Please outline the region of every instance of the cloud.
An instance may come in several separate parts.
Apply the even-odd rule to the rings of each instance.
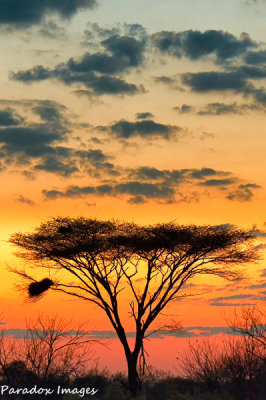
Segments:
[[[64,117],[63,113],[67,108],[64,106],[60,104],[51,101],[45,100],[41,101],[39,101],[32,109],[33,112],[40,116],[41,120],[47,122],[55,122],[57,123],[66,122],[65,115]]]
[[[140,120],[141,121],[132,122],[124,120],[121,120],[109,126],[105,127],[98,127],[106,130],[111,134],[117,138],[122,139],[128,139],[136,136],[141,137],[145,139],[154,138],[162,138],[168,140],[176,136],[177,132],[181,131],[181,127],[173,125],[169,125],[158,123],[150,119]]]
[[[232,303],[216,302],[218,303],[214,302],[209,304],[212,306],[225,307],[231,306],[232,307],[238,307],[249,306],[253,306],[257,303]]]
[[[211,300],[211,302],[215,301],[218,302],[216,301],[233,300],[246,299],[253,298],[254,296],[254,294],[241,294],[237,295],[234,295],[222,297],[219,297]]]
[[[215,170],[211,168],[173,170],[162,170],[152,167],[145,166],[135,169],[119,168],[106,161],[109,157],[98,151],[89,151],[87,153],[80,150],[75,152],[71,159],[77,156],[86,164],[86,155],[89,163],[88,170],[92,176],[102,178],[101,172],[104,171],[116,177],[115,181],[103,181],[103,185],[85,186],[71,186],[61,189],[43,190],[43,194],[46,199],[67,198],[77,197],[91,195],[99,196],[106,195],[115,197],[124,195],[131,196],[128,200],[128,203],[138,205],[143,204],[149,200],[162,201],[167,203],[194,202],[199,202],[201,197],[206,195],[206,191],[201,193],[186,187],[185,192],[180,188],[182,184],[191,185],[197,185],[201,184],[200,180],[210,176],[217,177],[223,177],[231,175],[231,172]],[[226,191],[226,184],[234,183],[237,178],[227,178],[225,179],[213,179],[205,186],[214,187],[221,187]],[[71,163],[67,163],[69,168]],[[96,174],[99,170],[99,175]],[[227,225],[228,228],[232,227]]]
[[[143,196],[134,196],[136,197],[132,197],[131,200],[130,198],[128,202],[131,204],[142,204],[146,203],[146,201]]]
[[[197,93],[219,92],[230,91],[236,94],[241,94],[246,97],[251,97],[256,102],[262,104],[266,104],[266,92],[263,87],[259,88],[255,87],[251,82],[254,80],[260,80],[266,77],[266,72],[263,68],[244,66],[233,68],[229,71],[213,71],[193,73],[185,73],[181,75],[181,80],[183,84],[187,86],[193,91]]]
[[[195,326],[191,326],[193,327],[188,327],[181,331],[181,336],[185,337],[202,336],[210,336],[220,334],[220,333],[225,334],[230,334],[232,330],[228,327],[213,327]]]
[[[45,157],[44,158],[41,162],[34,166],[34,170],[37,171],[44,171],[52,173],[56,173],[60,175],[62,175],[66,177],[73,175],[74,173],[79,171],[79,169],[74,161],[70,159],[69,160],[65,160],[65,162],[62,162],[59,157],[57,158],[52,155],[50,157],[49,155]]]
[[[170,182],[173,184],[178,184],[184,182],[189,182],[192,180],[197,180],[202,179],[209,176],[226,176],[231,174],[228,172],[215,170],[211,168],[191,169],[169,170],[161,170],[147,166],[143,166],[138,168],[134,170],[129,171],[130,176],[138,179],[143,181],[150,180],[155,180],[163,182]]]
[[[225,72],[209,71],[211,72],[185,73],[181,77],[183,83],[188,86],[194,91],[204,93],[212,91],[222,91],[231,90],[237,92],[242,92],[248,90],[249,86],[245,78],[236,72]]]
[[[114,176],[119,176],[120,173],[110,161],[113,158],[103,153],[102,150],[76,146],[73,143],[69,144],[71,137],[71,128],[78,126],[71,121],[66,113],[67,109],[64,105],[48,100],[0,100],[0,104],[21,108],[25,111],[32,117],[32,113],[39,116],[40,122],[34,123],[18,114],[14,109],[9,108],[0,113],[0,121],[2,121],[2,127],[0,123],[0,149],[1,169],[7,168],[14,164],[17,167],[26,166],[27,170],[25,173],[29,174],[33,174],[39,171],[43,171],[68,177],[78,172],[86,173],[93,177],[98,177],[102,174]],[[93,141],[97,146],[102,143],[94,139]]]
[[[227,179],[211,179],[200,182],[198,184],[202,186],[211,187],[217,187],[230,185],[234,184],[236,180],[233,178],[229,178]]]
[[[50,146],[57,141],[61,141],[66,133],[62,126],[53,126],[46,124],[30,124],[24,127],[9,127],[0,129],[0,144],[3,144],[0,149],[0,153],[5,153],[9,155],[24,154],[31,157],[38,157],[44,154],[52,151]]]
[[[217,103],[219,102],[215,103],[211,103],[207,104],[204,108],[198,111],[197,114],[202,116],[209,115],[221,116],[231,114],[245,115],[247,111],[257,111],[264,110],[264,107],[257,104],[252,103],[246,104],[237,104],[236,102],[228,104],[222,103]]]
[[[122,95],[126,94],[131,95],[138,93],[142,93],[144,90],[142,86],[137,87],[135,84],[131,84],[122,79],[116,77],[105,75],[100,75],[100,76],[93,71],[73,71],[67,66],[61,64],[53,70],[46,69],[42,66],[36,66],[29,70],[10,74],[10,79],[28,83],[42,81],[53,78],[66,84],[67,85],[77,84],[78,83],[83,85],[90,89],[87,93],[87,95]]]
[[[99,40],[105,39],[109,37],[118,35],[131,36],[136,37],[140,39],[147,39],[147,33],[145,28],[140,24],[131,24],[125,23],[121,24],[121,23],[111,26],[113,27],[107,26],[103,27],[96,23],[92,23],[88,22],[87,24],[87,28],[84,32],[84,39],[83,44],[87,45],[95,42]]]
[[[61,197],[69,198],[90,195],[94,194],[99,196],[106,195],[116,196],[125,194],[134,196],[136,201],[132,200],[128,201],[135,204],[143,202],[138,200],[141,198],[144,200],[144,197],[148,199],[165,199],[169,201],[174,195],[174,190],[169,187],[156,184],[135,182],[134,180],[130,182],[121,183],[113,185],[87,186],[79,187],[81,186],[69,186],[65,191],[53,190],[43,190],[42,192],[46,199],[55,199]]]
[[[53,68],[47,68],[41,65],[37,65],[30,69],[23,71],[14,72],[10,74],[10,79],[26,83],[30,83],[52,79],[60,81],[67,85],[81,84],[90,89],[87,95],[102,95],[106,94],[113,95],[118,95],[142,93],[144,90],[143,86],[139,86],[127,82],[119,75],[128,71],[142,66],[144,62],[144,55],[146,46],[146,42],[145,38],[139,39],[129,36],[114,35],[109,37],[101,42],[101,50],[93,53],[86,52],[78,59],[70,58],[67,62],[59,64]]]
[[[220,334],[237,334],[232,332],[231,328],[222,326],[218,327],[198,326],[193,326],[175,330],[172,330],[148,331],[147,333],[150,339],[159,338],[166,336],[181,337],[185,337],[210,336]],[[97,330],[93,330],[88,333],[88,337],[91,339],[117,339],[117,335],[115,331],[109,331],[105,330],[101,331]],[[6,329],[2,330],[3,336],[7,337],[11,337],[19,339],[27,338],[28,330],[26,329],[14,328],[12,329]],[[127,331],[125,335],[129,338],[134,338],[136,335],[136,333],[132,331]],[[65,333],[70,335],[76,332],[73,330]]]
[[[52,20],[48,20],[47,22],[43,22],[38,32],[42,37],[50,39],[66,39],[67,36],[64,27],[61,26]]]
[[[254,196],[254,195],[251,189],[258,189],[262,187],[256,184],[240,184],[237,189],[233,191],[229,192],[228,196],[227,194],[227,199],[230,200],[235,200],[243,202],[250,201]]]
[[[42,157],[41,162],[34,166],[34,170],[41,170],[52,173],[56,173],[67,177],[77,172],[81,171],[89,173],[94,177],[100,177],[102,173],[115,176],[119,176],[119,172],[115,168],[113,164],[108,162],[110,156],[105,155],[101,150],[97,149],[78,150],[71,148],[57,146],[51,149],[51,153]]]
[[[74,186],[75,185],[68,187],[68,188],[65,192],[56,190],[49,190],[51,191],[43,190],[42,192],[46,199],[55,199],[61,197],[66,197],[71,198],[73,197],[86,195],[95,193],[95,188],[91,186],[82,187]]]
[[[166,76],[160,76],[158,77],[154,77],[154,81],[157,83],[163,83],[161,84],[171,85],[176,83],[176,80],[170,77]]]
[[[221,176],[226,176],[231,174],[231,173],[224,171],[218,171],[211,168],[200,168],[202,169],[198,169],[190,170],[190,176],[193,178],[197,179],[201,179],[208,176],[212,176],[216,175]]]
[[[165,185],[156,184],[150,183],[143,183],[136,181],[132,181],[123,183],[116,185],[114,189],[116,193],[123,194],[129,194],[135,196],[144,196],[150,199],[168,199],[169,201],[173,198],[175,193],[174,189]]]
[[[35,205],[35,202],[29,199],[24,197],[25,196],[20,195],[17,199],[18,202],[32,206]]]
[[[79,157],[81,165],[83,162],[83,170],[86,166],[86,162],[88,162],[88,171],[92,177],[102,178],[102,172],[107,173],[111,176],[115,176],[115,181],[102,181],[103,185],[85,186],[71,186],[61,189],[43,190],[44,197],[48,199],[54,199],[62,197],[67,198],[91,195],[99,196],[103,195],[114,196],[132,196],[128,199],[128,203],[137,205],[143,204],[149,200],[162,201],[167,203],[194,202],[199,202],[202,196],[210,195],[207,191],[201,192],[194,191],[194,185],[204,186],[210,188],[222,188],[227,196],[228,190],[227,186],[235,184],[238,178],[230,178],[231,172],[225,171],[215,170],[211,168],[170,170],[163,170],[153,167],[144,166],[134,169],[118,167],[108,162],[108,157],[99,150],[90,150],[86,151],[78,150],[73,152],[69,160]],[[256,187],[259,185],[253,184],[247,184],[241,186],[248,186]],[[229,230],[232,226],[228,224],[226,226]],[[71,167],[70,161],[66,166]],[[204,179],[208,177],[213,177],[213,179]],[[186,185],[184,190],[181,185]],[[68,176],[67,171],[64,175]],[[193,186],[193,190],[189,189]]]
[[[186,114],[194,112],[198,115],[203,116],[221,116],[230,114],[245,115],[249,111],[264,111],[263,105],[252,103],[237,104],[236,102],[227,104],[225,103],[216,102],[214,103],[208,103],[202,108],[197,111],[193,106],[185,104],[181,106],[177,106],[172,109],[176,111],[180,114]],[[255,92],[254,95],[255,97]]]
[[[171,55],[178,58],[185,57],[195,61],[208,56],[213,55],[217,63],[223,63],[230,59],[243,55],[251,47],[257,47],[257,44],[249,38],[248,34],[242,33],[239,38],[227,32],[220,30],[208,30],[204,32],[190,30],[182,32],[164,31],[158,32],[152,35],[151,39],[154,45],[161,53]]]
[[[196,113],[199,115],[217,115],[236,114],[242,114],[242,112],[241,107],[240,107],[235,103],[228,104],[220,103],[210,103],[206,105],[204,109]]]
[[[183,105],[179,107],[179,106],[174,107],[173,109],[179,113],[182,114],[184,114],[192,112],[194,108],[190,105],[184,104]]]
[[[5,0],[0,0],[0,24],[5,25],[10,25],[14,27],[21,28],[41,23],[47,15],[52,15],[56,14],[65,19],[68,19],[81,10],[95,7],[97,3],[96,0],[55,0]]]
[[[249,52],[245,55],[244,60],[247,64],[265,64],[266,62],[266,50],[262,50],[260,51],[255,51],[257,52],[251,51]]]
[[[259,300],[263,301],[264,300],[263,296],[254,294],[255,293],[249,293],[247,294],[240,294],[228,296],[219,297],[211,299],[208,303],[212,306],[219,306],[223,307],[228,306],[251,306],[255,304],[247,303],[231,303],[230,300],[244,300],[255,301]],[[249,286],[251,287],[246,287],[246,288],[255,289],[257,288],[252,286],[254,285]]]
[[[5,110],[0,110],[0,127],[4,127],[15,126],[21,125],[24,121],[24,120],[25,119],[15,112],[15,110],[11,109],[3,109]]]
[[[251,285],[246,288],[248,289],[261,289],[266,288],[266,282],[263,282],[263,283]],[[260,275],[263,276],[265,275]]]
[[[141,113],[137,113],[136,116],[137,119],[147,119],[152,118],[155,116],[152,113],[148,112],[143,112]]]

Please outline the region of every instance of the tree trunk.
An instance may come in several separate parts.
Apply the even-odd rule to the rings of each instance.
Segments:
[[[137,370],[137,363],[138,357],[131,353],[129,357],[129,355],[127,356],[128,372],[128,387],[133,396],[136,397],[137,393],[141,390],[141,386]]]

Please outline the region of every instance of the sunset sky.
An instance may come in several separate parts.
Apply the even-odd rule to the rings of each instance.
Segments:
[[[266,232],[265,212],[266,188],[265,106],[266,102],[266,48],[265,35],[266,1],[262,0],[111,0],[0,0],[1,63],[0,68],[0,145],[1,203],[0,211],[1,285],[0,322],[12,334],[25,326],[25,315],[35,316],[40,312],[55,312],[67,317],[73,315],[79,322],[89,319],[91,328],[100,337],[112,337],[111,328],[104,315],[89,304],[49,292],[39,303],[28,303],[15,289],[17,278],[7,271],[6,265],[21,266],[21,262],[12,255],[15,249],[7,241],[10,234],[20,231],[27,232],[53,216],[80,216],[104,219],[115,218],[144,224],[173,221],[182,224],[231,224],[254,230],[263,255]],[[244,280],[232,283],[217,278],[203,277],[192,282],[188,290],[196,296],[169,306],[169,314],[177,314],[190,337],[195,332],[209,335],[222,333],[225,325],[223,314],[244,304],[259,304],[265,299],[266,265],[263,261],[256,265],[246,266]],[[164,354],[172,347],[173,337],[153,340],[164,344]],[[168,366],[173,368],[175,356]],[[154,364],[163,363],[160,357]]]

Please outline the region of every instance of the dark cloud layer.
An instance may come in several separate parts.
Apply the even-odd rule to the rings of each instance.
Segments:
[[[236,94],[241,94],[245,96],[252,97],[257,103],[266,104],[266,92],[263,87],[259,88],[255,87],[251,82],[254,80],[258,80],[266,78],[266,70],[262,68],[242,66],[243,67],[235,68],[231,71],[227,71],[219,72],[215,71],[194,73],[184,73],[181,77],[182,83],[187,86],[193,91],[199,93],[218,92],[231,91]]]
[[[172,109],[176,111],[180,114],[186,114],[195,112],[197,115],[204,116],[222,116],[230,114],[235,115],[244,115],[251,111],[264,111],[263,105],[259,106],[259,104],[249,103],[237,104],[236,102],[232,103],[227,103],[216,102],[212,103],[208,103],[197,111],[196,108],[190,105],[184,104],[181,106],[177,106]]]
[[[244,90],[248,90],[248,84],[244,76],[242,76],[236,72],[220,72],[212,71],[210,72],[188,73],[182,74],[182,82],[196,92],[201,92],[203,93],[213,91],[221,91],[232,90],[236,92],[240,92]]]
[[[228,104],[222,103],[210,103],[206,105],[204,109],[201,110],[196,114],[201,115],[218,115],[237,114],[242,114],[242,108],[240,107],[235,103]]]
[[[15,166],[21,168],[26,168],[28,173],[34,174],[39,171],[43,171],[67,177],[79,172],[86,173],[94,177],[98,177],[102,174],[116,176],[120,174],[110,162],[110,156],[105,155],[100,149],[81,148],[81,149],[69,146],[69,140],[71,136],[72,123],[67,114],[67,108],[61,104],[47,100],[24,100],[20,101],[10,100],[1,100],[1,104],[16,106],[27,110],[28,114],[34,113],[40,117],[40,123],[33,123],[22,117],[11,108],[0,111],[0,149],[1,169],[7,168],[11,166]]]
[[[40,116],[41,120],[48,122],[52,122],[57,123],[63,122],[65,119],[63,113],[66,109],[66,107],[50,101],[44,101],[38,102],[32,109],[33,112]]]
[[[174,107],[173,109],[179,113],[181,114],[185,114],[189,113],[193,111],[193,107],[191,105],[183,104],[183,105],[179,107],[179,106]]]
[[[143,92],[143,87],[126,82],[120,75],[134,68],[140,67],[144,61],[144,54],[146,43],[146,39],[137,39],[133,37],[114,35],[101,42],[102,51],[91,53],[87,52],[79,59],[70,58],[67,62],[59,64],[53,68],[47,68],[41,65],[35,66],[31,69],[10,74],[10,78],[24,83],[30,83],[52,79],[60,81],[67,85],[77,84],[81,84],[90,89],[91,94],[99,95],[108,94],[113,95],[134,94]]]
[[[0,110],[0,127],[16,126],[21,124],[24,122],[24,118],[15,112],[15,110],[11,109],[3,109],[5,110]]]
[[[30,199],[25,197],[21,195],[19,195],[17,199],[18,202],[31,206],[32,206],[36,203]]]
[[[242,34],[239,39],[227,32],[215,30],[209,30],[204,32],[189,30],[183,32],[165,31],[159,32],[152,35],[152,40],[155,46],[163,53],[169,54],[178,58],[180,58],[184,56],[192,60],[197,60],[210,55],[214,55],[217,62],[222,63],[234,57],[238,57],[246,52],[251,47],[255,47],[256,43],[251,40],[247,34]]]
[[[174,183],[177,184],[183,182],[188,182],[192,180],[198,180],[203,179],[209,176],[226,176],[231,174],[225,171],[221,171],[215,170],[211,168],[191,169],[169,170],[161,170],[146,166],[144,166],[130,171],[130,176],[142,181],[150,180],[154,180]]]
[[[149,119],[154,117],[154,115],[150,112],[139,112],[141,113],[137,113],[136,116],[137,119]]]
[[[98,186],[70,186],[64,189],[43,190],[43,194],[46,199],[69,198],[91,195],[101,196],[105,195],[112,196],[130,196],[128,202],[135,205],[142,204],[150,200],[153,200],[166,203],[191,202],[198,202],[204,193],[199,193],[195,191],[190,192],[187,187],[183,194],[182,184],[190,185],[190,187],[201,186],[203,182],[208,188],[213,189],[222,187],[226,196],[238,178],[230,178],[219,179],[219,177],[231,176],[231,172],[217,171],[211,168],[194,169],[168,170],[161,170],[160,169],[144,166],[136,169],[120,169],[120,173],[117,173],[117,180],[106,182],[102,185]],[[98,168],[102,168],[106,163],[102,162]],[[204,179],[211,176],[217,179]],[[248,187],[252,184],[242,185]],[[118,170],[114,166],[114,172]]]
[[[105,129],[111,133],[111,134],[120,139],[127,139],[138,136],[147,139],[156,137],[165,139],[169,140],[169,139],[174,137],[177,132],[181,131],[181,128],[178,126],[161,124],[154,121],[150,119],[140,120],[141,121],[132,122],[124,120],[119,121],[113,124],[108,127],[102,127],[100,128]]]
[[[65,191],[53,190],[43,190],[43,195],[48,199],[53,199],[61,197],[71,198],[76,197],[89,195],[93,194],[101,196],[106,195],[116,196],[120,194],[124,194],[134,196],[134,200],[129,202],[137,203],[141,203],[145,202],[144,197],[148,199],[165,199],[170,200],[174,195],[174,191],[172,188],[161,186],[163,185],[148,183],[143,183],[135,181],[131,181],[114,185],[87,186],[80,187],[78,186],[72,186],[68,187]],[[144,201],[136,201],[136,197],[137,199],[141,199]]]
[[[233,178],[229,178],[227,179],[211,179],[200,182],[199,185],[209,187],[222,187],[234,184],[236,180]]]
[[[56,0],[0,0],[0,24],[20,27],[29,26],[40,23],[46,15],[58,14],[61,18],[69,18],[82,9],[93,8],[97,4],[96,0]]]
[[[232,331],[230,327],[220,326],[216,327],[200,326],[190,326],[192,327],[187,327],[180,330],[171,330],[149,331],[147,333],[151,339],[156,338],[161,338],[166,336],[181,337],[179,336],[190,338],[190,337],[205,336],[203,337],[209,336],[216,335],[220,333],[225,334],[237,334]],[[115,331],[103,331],[93,330],[88,333],[88,338],[93,339],[115,339],[117,336]],[[4,329],[2,333],[4,337],[22,338],[26,338],[29,332],[26,329],[15,328],[11,329]],[[129,338],[133,338],[136,336],[136,332],[127,331],[125,335]],[[74,333],[74,331],[65,332],[70,335]]]
[[[0,129],[0,143],[3,144],[0,150],[0,156],[3,155],[3,152],[7,152],[10,156],[24,152],[23,153],[31,157],[39,157],[45,153],[49,153],[51,149],[50,145],[58,141],[62,140],[62,136],[64,133],[61,126],[56,128],[44,124],[40,125],[36,125],[32,124],[25,127],[9,127]]]
[[[266,62],[266,50],[262,50],[260,51],[255,51],[257,52],[251,51],[249,52],[245,55],[244,60],[247,64],[265,64]]]
[[[258,189],[262,187],[256,184],[241,184],[233,191],[229,192],[228,196],[227,194],[227,199],[232,200],[236,200],[242,202],[251,201],[254,196],[252,189]]]

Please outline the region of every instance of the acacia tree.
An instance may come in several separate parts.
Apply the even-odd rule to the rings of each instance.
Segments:
[[[123,346],[128,366],[128,382],[130,391],[135,395],[140,386],[137,368],[138,360],[143,350],[143,341],[150,326],[165,307],[180,296],[179,292],[186,282],[198,274],[213,274],[226,279],[233,279],[239,276],[238,271],[234,269],[235,265],[258,260],[258,255],[251,243],[252,236],[250,232],[235,228],[231,229],[223,226],[180,226],[174,223],[160,224],[146,226],[115,221],[101,221],[96,219],[74,218],[53,218],[42,224],[32,233],[16,233],[11,236],[10,242],[18,246],[21,250],[17,255],[23,258],[27,263],[34,262],[34,266],[21,271],[14,270],[28,282],[30,296],[39,295],[49,288],[92,302],[105,312]],[[121,292],[126,286],[131,315],[134,320],[136,336],[133,349],[130,348],[124,327],[119,306],[122,298]],[[33,271],[38,267],[57,272],[62,270],[68,272],[72,279],[69,283],[59,278],[45,278],[40,283]]]

